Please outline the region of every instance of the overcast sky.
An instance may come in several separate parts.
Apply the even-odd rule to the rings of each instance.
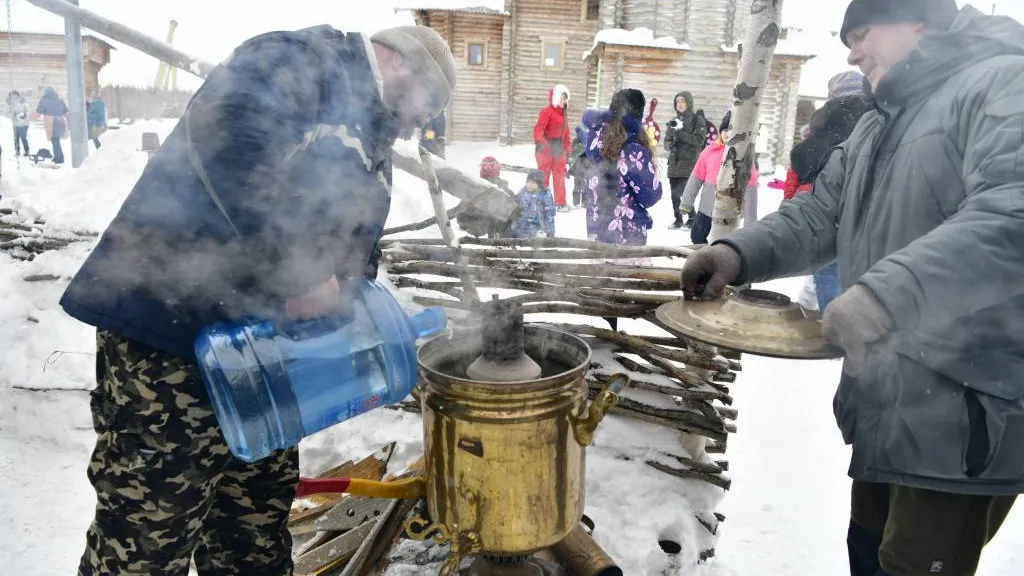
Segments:
[[[394,14],[395,0],[79,0],[82,7],[159,38],[165,38],[170,19],[180,22],[173,41],[175,46],[186,52],[214,62],[222,61],[239,42],[264,31],[298,28],[325,23],[343,29],[369,32],[408,21],[408,14]],[[848,0],[784,0],[783,25],[822,31],[839,30]],[[154,59],[128,47],[113,43],[119,49],[113,52],[111,63],[102,70],[100,79],[103,84],[151,85],[158,65]],[[821,92],[816,88],[832,74],[849,68],[845,63],[846,50],[838,40],[822,43],[819,55],[805,66],[801,93]],[[11,0],[13,27],[16,31],[63,32],[63,20],[22,0]],[[1024,0],[995,0],[996,13],[1013,16],[1024,22]],[[198,85],[198,80],[180,71],[178,84],[192,89]],[[977,0],[969,2],[986,13],[992,10],[993,0]]]

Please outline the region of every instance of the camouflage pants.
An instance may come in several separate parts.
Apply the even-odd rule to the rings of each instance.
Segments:
[[[186,576],[192,557],[201,576],[223,575],[274,576],[292,574],[291,538],[286,525],[298,477],[298,450],[282,451],[252,465],[234,457],[224,442],[196,364],[100,330],[97,348],[97,387],[91,399],[97,442],[87,473],[98,497],[95,517],[87,533],[86,550],[80,563],[79,576],[107,575],[128,576]]]

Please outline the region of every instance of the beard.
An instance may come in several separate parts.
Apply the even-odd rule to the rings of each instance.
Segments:
[[[422,114],[415,110],[409,96],[413,91],[416,80],[413,75],[405,75],[384,80],[384,102],[385,106],[396,120],[398,126],[403,133],[410,133],[414,129],[422,127],[423,123]]]

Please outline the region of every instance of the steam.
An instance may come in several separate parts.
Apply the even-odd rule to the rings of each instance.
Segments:
[[[363,42],[353,37],[330,39],[333,54],[316,54],[292,36],[273,33],[241,45],[224,65],[217,68],[189,104],[187,114],[192,144],[224,213],[202,184],[190,160],[184,117],[152,160],[98,246],[89,270],[105,282],[83,283],[89,299],[113,304],[129,291],[138,291],[184,311],[230,318],[253,315],[274,317],[282,312],[285,298],[303,293],[335,274],[342,280],[366,275],[390,208],[391,148],[398,134],[395,121],[382,102],[376,82],[365,59]]]

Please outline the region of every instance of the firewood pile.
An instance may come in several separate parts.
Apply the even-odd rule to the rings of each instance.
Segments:
[[[439,239],[382,240],[382,262],[396,287],[414,293],[413,300],[421,305],[446,307],[455,325],[471,321],[476,304],[464,288],[467,277],[476,288],[504,290],[508,299],[522,302],[524,314],[549,313],[641,321],[646,325],[640,335],[579,323],[557,323],[550,326],[584,337],[594,352],[588,379],[593,397],[600,391],[603,381],[616,372],[630,375],[631,386],[611,413],[680,431],[691,453],[680,454],[681,450],[652,451],[646,463],[653,468],[675,476],[706,482],[728,490],[727,461],[710,459],[706,454],[723,454],[737,415],[728,388],[741,368],[737,355],[686,338],[658,320],[653,313],[660,305],[680,299],[679,266],[661,267],[634,264],[638,259],[681,258],[692,252],[687,248],[650,246],[638,247],[615,246],[574,239],[552,238],[524,240],[460,238],[459,258]],[[418,404],[412,402],[401,405],[405,410],[418,411]],[[646,335],[661,331],[663,336]]]
[[[56,230],[49,226],[41,219],[31,220],[8,208],[2,208],[0,212],[0,250],[19,260],[30,261],[43,252],[63,248],[74,242],[90,242],[95,240],[96,234],[90,233]]]

